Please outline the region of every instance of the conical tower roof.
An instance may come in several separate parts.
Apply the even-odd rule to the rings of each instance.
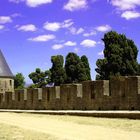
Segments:
[[[14,77],[5,59],[3,54],[2,53],[0,49],[0,77],[4,77],[13,78]]]

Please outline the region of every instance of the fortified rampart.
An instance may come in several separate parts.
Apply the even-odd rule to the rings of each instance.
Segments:
[[[134,77],[120,77],[116,78],[116,77],[112,78],[110,81],[106,80],[96,81],[87,81],[80,84],[67,84],[59,86],[53,87],[47,87],[45,88],[33,89],[15,90],[15,92],[7,92],[3,94],[0,94],[0,108],[5,109],[35,109],[42,110],[40,109],[53,110],[140,110],[140,77],[136,76]]]

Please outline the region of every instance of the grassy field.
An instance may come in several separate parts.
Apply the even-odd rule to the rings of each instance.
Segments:
[[[118,119],[99,118],[87,117],[68,116],[50,115],[31,114],[17,113],[19,114],[13,113],[0,113],[0,140],[109,140],[107,139],[116,140],[139,140],[140,138],[140,120]]]
[[[9,125],[2,123],[0,123],[0,140],[53,140],[57,138],[49,136],[49,134],[47,134],[43,133],[30,130],[27,130],[13,125]]]

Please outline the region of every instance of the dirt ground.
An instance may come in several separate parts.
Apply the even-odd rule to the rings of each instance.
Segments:
[[[89,117],[64,116],[52,115],[29,114],[21,113],[7,113],[1,112],[0,115],[0,140],[140,140],[140,120],[118,119],[97,118]]]

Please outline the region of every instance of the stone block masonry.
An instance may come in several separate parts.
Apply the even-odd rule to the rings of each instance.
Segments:
[[[18,109],[49,110],[140,110],[140,77],[138,76],[129,77],[129,76],[124,77],[120,76],[122,77],[114,77],[110,79],[112,80],[87,81],[83,82],[80,84],[64,84],[60,86],[34,89],[30,89],[16,90],[13,92],[0,93],[0,108],[3,109]]]

